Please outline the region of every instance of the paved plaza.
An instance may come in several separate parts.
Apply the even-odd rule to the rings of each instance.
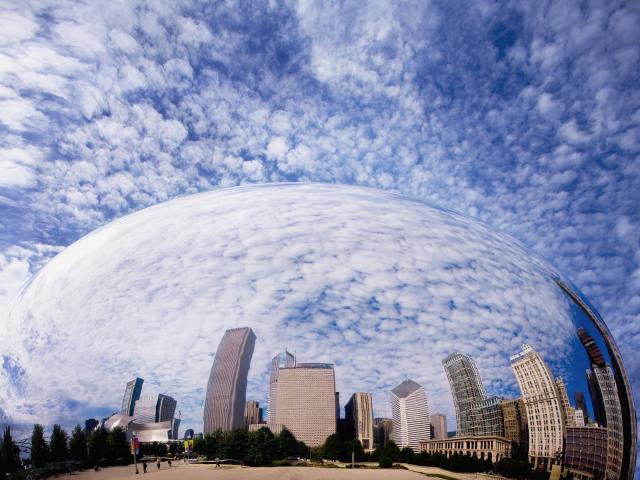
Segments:
[[[97,472],[90,470],[71,475],[76,479],[98,480],[115,479],[131,479],[140,480],[144,478],[150,480],[178,479],[183,480],[217,479],[268,480],[276,479],[283,480],[381,480],[410,480],[425,479],[424,475],[400,469],[387,469],[383,470],[371,469],[354,469],[311,467],[248,467],[244,468],[232,467],[217,469],[211,465],[188,465],[177,462],[170,469],[166,463],[161,464],[161,469],[157,470],[155,464],[149,464],[148,473],[136,475],[133,465],[125,467],[110,467]]]

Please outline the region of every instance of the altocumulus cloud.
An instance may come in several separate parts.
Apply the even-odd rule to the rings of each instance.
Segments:
[[[270,358],[287,346],[300,360],[336,363],[337,386],[344,404],[354,390],[373,392],[375,413],[390,415],[387,391],[408,376],[425,385],[433,410],[446,412],[454,429],[455,413],[440,361],[448,354],[459,349],[473,356],[492,392],[511,396],[518,392],[508,359],[525,342],[531,343],[574,390],[585,389],[584,370],[575,361],[576,328],[564,294],[553,281],[556,271],[505,235],[494,232],[478,222],[389,193],[353,187],[297,183],[234,188],[176,199],[125,217],[90,234],[59,255],[34,277],[13,306],[2,342],[3,362],[0,408],[18,423],[28,424],[37,421],[72,423],[81,417],[116,406],[125,381],[135,374],[178,399],[186,424],[200,429],[205,383],[216,347],[227,327],[251,326],[259,337],[250,372],[248,396],[265,402]]]
[[[50,255],[106,221],[176,196],[246,183],[308,180],[373,186],[404,193],[471,214],[517,237],[571,276],[597,305],[618,339],[632,379],[640,378],[640,363],[632,353],[640,346],[640,197],[640,94],[637,89],[640,48],[640,6],[628,2],[466,3],[445,2],[361,3],[274,2],[243,6],[203,2],[56,2],[3,3],[0,15],[0,227],[3,311],[16,290]]]

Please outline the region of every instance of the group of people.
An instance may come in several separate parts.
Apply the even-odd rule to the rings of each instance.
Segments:
[[[143,469],[143,473],[147,473],[147,469],[148,465],[146,461],[143,460],[142,463]],[[161,462],[160,463],[160,458],[156,458],[156,465],[158,470],[160,470],[160,466]],[[168,459],[167,462],[169,467],[172,467],[172,463],[171,459]],[[136,474],[138,474],[139,473],[136,465]]]

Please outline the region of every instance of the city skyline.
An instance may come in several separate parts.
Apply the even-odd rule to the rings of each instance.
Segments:
[[[355,392],[371,392],[375,416],[390,416],[386,392],[408,377],[425,386],[433,410],[446,415],[449,430],[455,430],[456,411],[441,360],[456,351],[474,358],[488,397],[470,407],[477,424],[493,424],[499,398],[516,399],[519,389],[508,358],[524,342],[535,348],[552,372],[564,415],[577,425],[598,419],[623,426],[616,444],[627,445],[637,429],[632,398],[640,398],[640,208],[640,92],[636,69],[640,55],[640,11],[636,3],[619,0],[529,2],[473,0],[464,4],[444,1],[325,2],[303,1],[240,3],[203,1],[120,3],[56,1],[4,3],[0,17],[0,307],[0,422],[27,436],[33,423],[72,425],[79,419],[104,416],[135,406],[121,395],[125,381],[138,377],[172,395],[183,409],[182,423],[201,430],[207,377],[224,330],[246,324],[259,336],[245,393],[268,411],[270,360],[284,349],[313,361],[333,363],[342,405]],[[576,333],[581,326],[595,341],[608,368],[592,362]]]
[[[132,370],[175,395],[183,409],[183,425],[200,429],[192,413],[202,407],[204,369],[210,370],[223,330],[245,324],[256,330],[256,345],[247,381],[247,397],[266,403],[272,359],[285,345],[318,362],[335,363],[337,387],[343,403],[353,391],[371,392],[375,416],[386,416],[387,391],[408,375],[428,388],[432,410],[446,414],[451,431],[455,414],[441,360],[454,351],[462,351],[474,358],[488,393],[514,399],[518,393],[507,355],[525,341],[534,344],[556,375],[564,378],[569,396],[590,395],[584,372],[590,361],[575,332],[581,325],[589,330],[612,366],[619,365],[615,357],[610,358],[604,336],[594,327],[600,319],[572,297],[570,283],[557,283],[557,272],[511,239],[472,220],[417,201],[379,191],[344,186],[283,184],[236,188],[182,199],[142,211],[88,237],[80,250],[69,249],[55,261],[25,291],[13,313],[41,318],[49,314],[29,299],[40,293],[56,297],[72,285],[75,293],[60,305],[65,321],[76,321],[75,309],[84,307],[88,285],[107,283],[113,294],[107,311],[98,304],[88,325],[102,343],[111,338],[96,320],[107,314],[111,333],[123,318],[146,326],[155,316],[150,314],[142,318],[129,307],[158,296],[164,300],[150,303],[150,309],[161,308],[168,327],[159,335],[136,341],[143,328],[109,342],[111,355],[126,352],[110,361],[115,366],[90,392],[103,398],[115,371],[126,369],[122,376],[131,378]],[[83,260],[91,249],[99,247],[104,264],[99,267]],[[122,280],[118,268],[134,257],[139,264]],[[244,228],[251,232],[252,244],[239,242],[238,235]],[[85,393],[72,379],[61,387],[73,389],[73,395]],[[77,348],[54,360],[63,364],[77,354]],[[190,368],[177,372],[165,366],[185,363]],[[133,369],[130,361],[119,365],[117,360],[133,357],[138,361]],[[285,202],[287,215],[271,215]],[[272,279],[275,264],[281,270],[280,282]],[[41,282],[49,282],[57,287],[39,291]],[[28,382],[38,377],[38,370],[29,369]],[[79,367],[102,369],[90,360]],[[483,295],[489,285],[500,295]],[[60,274],[71,278],[66,282],[53,281]],[[169,337],[174,348],[161,348]],[[105,234],[111,239],[106,245],[101,238]],[[47,388],[45,377],[38,388]],[[84,416],[101,416],[96,411]],[[414,328],[402,328],[409,321]],[[82,279],[72,280],[83,271]]]

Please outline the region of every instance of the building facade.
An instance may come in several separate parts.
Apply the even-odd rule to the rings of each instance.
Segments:
[[[566,386],[563,379],[561,377],[557,377],[555,380],[557,390],[561,405],[561,408],[565,425],[570,425],[573,420],[573,409],[569,402],[567,390]]]
[[[390,398],[393,421],[391,439],[401,448],[408,447],[412,448],[415,452],[419,452],[420,448],[420,442],[429,440],[431,436],[429,419],[430,415],[428,402],[424,388],[413,380],[407,379],[394,388],[390,392]]]
[[[389,418],[377,417],[374,420],[374,442],[375,446],[386,446],[390,438],[392,430],[393,424],[393,420]]]
[[[218,347],[210,373],[204,407],[204,433],[211,433],[218,430],[227,431],[244,426],[244,412],[246,397],[247,378],[254,349],[256,337],[253,331],[247,327],[228,329],[225,333]]]
[[[126,385],[125,392],[123,397],[120,414],[128,416],[133,416],[135,409],[135,405],[137,401],[140,397],[144,380],[141,378],[136,377],[136,378],[130,381]]]
[[[446,439],[448,438],[446,418],[444,414],[435,413],[430,416],[431,434],[431,439],[437,440]]]
[[[593,426],[587,427],[568,427],[566,433],[564,465],[575,477],[577,473],[583,477],[590,477],[597,480],[604,479],[607,468],[607,429],[602,427],[597,427]]]
[[[610,480],[619,479],[622,472],[622,466],[624,442],[624,437],[620,399],[615,377],[611,367],[607,364],[599,346],[584,328],[579,328],[577,334],[587,353],[591,364],[591,370],[587,372],[587,379],[592,395],[595,420],[607,430],[607,457],[605,479]]]
[[[486,399],[486,393],[481,381],[479,373],[475,363],[472,358],[461,353],[456,352],[447,356],[442,363],[450,386],[456,413],[456,417],[457,435],[471,435],[475,434],[472,419],[472,405],[476,404]]]
[[[281,368],[289,368],[295,366],[295,356],[286,350],[278,354],[272,359],[269,385],[268,404],[268,412],[269,422],[276,418],[277,414],[277,407],[276,392],[278,377],[278,373]]]
[[[163,394],[159,394],[157,400],[155,421],[157,422],[172,421],[174,418],[177,405],[177,401],[173,397]]]
[[[358,392],[353,394],[349,401],[345,407],[345,419],[349,436],[359,440],[365,452],[374,451],[373,416],[373,396],[369,393]]]
[[[245,426],[252,424],[262,424],[261,410],[259,406],[259,402],[252,400],[248,400],[245,405],[244,418]]]
[[[521,398],[513,400],[502,400],[501,403],[504,426],[504,437],[510,441],[515,447],[515,451],[512,451],[512,454],[527,456],[528,450],[528,429],[526,409],[524,402]]]
[[[420,442],[420,450],[431,454],[436,453],[444,454],[447,458],[453,454],[475,456],[480,459],[488,459],[495,463],[499,461],[504,457],[508,458],[510,455],[511,444],[505,437],[491,436],[458,436],[443,440],[432,440]]]
[[[504,436],[504,429],[501,404],[501,398],[493,396],[480,401],[472,403],[470,406],[471,430],[470,434],[477,436]]]
[[[294,366],[279,368],[277,383],[273,393],[276,407],[275,417],[269,416],[269,424],[277,424],[282,425],[290,431],[296,438],[313,447],[322,445],[328,436],[336,432],[335,377],[333,365],[317,363],[301,363]]]
[[[550,470],[551,466],[557,455],[562,455],[565,427],[562,412],[561,401],[558,394],[556,384],[549,368],[538,353],[528,345],[524,344],[521,351],[510,358],[512,367],[525,404],[529,432],[528,451],[529,462],[533,465],[534,469],[541,469]]]

